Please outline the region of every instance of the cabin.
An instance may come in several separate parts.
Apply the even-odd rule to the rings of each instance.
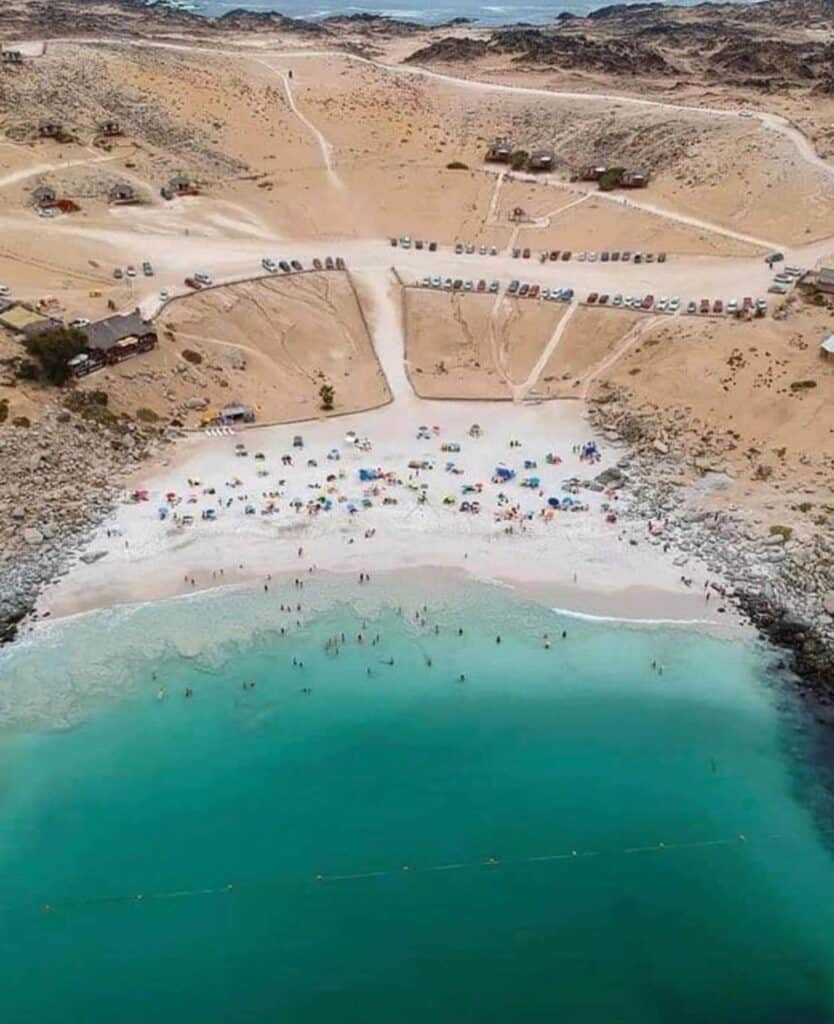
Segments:
[[[178,174],[171,178],[166,186],[161,189],[161,196],[169,201],[177,196],[190,195],[198,195],[198,190],[195,184],[185,174]]]
[[[832,334],[821,343],[820,349],[822,358],[826,359],[828,361],[834,362],[834,334]]]
[[[504,139],[496,139],[489,148],[485,158],[487,162],[509,163],[511,159],[513,151],[512,143],[508,140]]]
[[[608,170],[608,165],[599,164],[597,165],[592,165],[585,168],[579,173],[580,180],[587,181],[599,181]]]
[[[648,173],[637,171],[632,171],[626,170],[623,174],[620,181],[621,187],[628,188],[643,188],[647,187],[649,181],[649,177]]]
[[[101,123],[99,127],[100,134],[107,137],[113,137],[122,135],[122,130],[119,122],[114,120],[108,120]]]
[[[156,331],[151,322],[144,319],[138,311],[125,315],[115,315],[93,323],[80,330],[85,337],[87,348],[85,352],[71,360],[69,364],[76,376],[81,376],[107,365],[112,365],[140,353],[151,351],[156,345],[158,340]]]
[[[532,172],[543,172],[552,171],[555,166],[555,155],[553,151],[549,150],[537,150],[532,152],[528,161],[528,169]]]
[[[821,268],[817,274],[816,285],[817,290],[826,294],[834,294],[834,269],[830,268]]]
[[[230,404],[221,409],[218,418],[222,424],[246,423],[253,423],[255,420],[255,414],[251,407],[241,404]]]
[[[40,123],[39,128],[39,135],[43,138],[48,138],[57,139],[63,135],[63,124],[60,122],[47,120]]]
[[[3,49],[0,53],[0,59],[3,64],[19,64],[23,62],[23,53],[18,50]]]
[[[133,186],[127,183],[115,183],[109,191],[108,196],[110,204],[125,205],[137,202],[138,198],[136,191]]]
[[[48,207],[54,205],[57,201],[58,197],[55,189],[46,185],[40,185],[33,190],[32,195],[35,204],[42,208]]]

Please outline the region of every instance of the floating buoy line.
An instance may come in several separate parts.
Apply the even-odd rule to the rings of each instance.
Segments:
[[[396,867],[346,873],[316,873],[293,881],[285,877],[252,881],[230,882],[218,886],[180,889],[50,901],[41,904],[41,912],[47,913],[99,906],[137,904],[159,901],[227,895],[280,887],[321,886],[367,880],[426,875],[443,872],[480,870],[495,871],[507,867],[576,861],[617,856],[656,855],[710,848],[744,848],[753,842],[757,845],[790,839],[788,835],[777,833],[755,836],[739,833],[731,837],[677,843],[658,841],[647,845],[623,847],[605,850],[571,850],[524,857],[502,858],[498,856],[489,856],[479,860],[435,864],[426,866],[404,863]],[[818,830],[826,835],[834,835],[833,829]]]

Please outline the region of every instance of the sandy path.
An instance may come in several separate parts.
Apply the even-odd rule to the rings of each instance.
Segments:
[[[276,69],[265,60],[254,58],[255,62],[263,66],[281,78],[288,104],[293,113],[304,125],[314,138],[320,150],[323,162],[331,184],[340,189],[344,189],[344,184],[334,169],[332,156],[333,148],[331,144],[324,135],[302,112],[296,104],[290,82],[289,75]]]
[[[33,167],[26,167],[10,173],[0,178],[0,188],[17,183],[42,174],[60,171],[79,166],[84,166],[106,162],[110,162],[120,159],[120,154],[115,155],[103,156],[98,155],[93,157],[73,160],[69,161],[40,164]]]
[[[524,382],[512,385],[513,399],[516,402],[524,401],[531,390],[535,385],[553,353],[556,349],[566,328],[579,306],[578,302],[572,302],[560,320],[538,359]]]
[[[579,397],[584,401],[588,398],[592,386],[599,376],[616,363],[652,329],[662,321],[661,317],[653,316],[635,324],[626,334],[619,345],[606,357],[590,370],[582,382],[582,386]]]

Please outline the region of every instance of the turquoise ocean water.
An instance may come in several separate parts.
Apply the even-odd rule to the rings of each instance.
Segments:
[[[0,654],[0,985],[3,1024],[183,1022],[541,1022],[818,1022],[834,1020],[834,824],[815,779],[811,737],[781,683],[766,671],[767,654],[746,644],[660,628],[631,629],[565,619],[489,588],[472,586],[432,601],[423,627],[413,618],[426,593],[391,591],[392,608],[356,607],[337,601],[299,626],[278,604],[297,598],[291,587],[265,595],[221,595],[86,617]],[[324,650],[325,639],[346,633],[339,655]]]

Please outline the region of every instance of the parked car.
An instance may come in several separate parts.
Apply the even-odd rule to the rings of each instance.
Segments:
[[[392,247],[397,247],[398,243],[398,239],[395,237],[390,238],[390,243]]]
[[[185,285],[195,290],[199,290],[203,287],[201,283],[194,277],[186,277],[184,280]]]
[[[434,253],[437,249],[437,245],[436,241],[431,241],[428,246],[429,251]]]
[[[598,305],[606,305],[609,300],[609,295],[606,293],[604,293],[599,296]]]
[[[161,290],[159,294],[159,299],[163,304],[169,300],[169,292],[166,290]]]
[[[477,286],[477,291],[482,292],[486,291],[486,287],[487,287],[485,279],[479,279]]]
[[[491,246],[489,250],[490,257],[491,256],[497,256],[498,252],[497,247],[493,246]]]
[[[121,268],[118,267],[113,270],[113,278],[119,280],[123,278],[123,272]]]
[[[702,299],[700,303],[700,314],[709,314],[710,310],[710,301],[707,299]]]
[[[609,258],[609,253],[606,251],[604,251],[600,254],[600,258],[602,262],[608,262],[610,257]]]
[[[598,258],[597,252],[588,252],[587,257],[588,261],[592,262],[596,262]]]
[[[537,284],[532,284],[529,290],[529,297],[534,298],[538,297],[540,292],[540,286]]]
[[[626,262],[630,261],[632,257],[632,253],[629,251],[623,251],[621,254],[622,261]]]
[[[653,253],[648,253],[643,256],[645,263],[654,263],[655,257]]]
[[[647,294],[643,299],[641,305],[643,309],[648,310],[652,308],[654,304],[654,298],[652,294]]]
[[[713,313],[723,313],[723,301],[719,299],[716,299],[713,304]]]
[[[582,251],[580,251],[577,255],[577,259],[580,261],[586,261],[587,257],[586,252]]]
[[[213,282],[211,276],[203,272],[195,272],[193,276],[198,283],[204,287],[210,286]]]
[[[780,284],[776,283],[771,285],[768,289],[768,293],[774,293],[782,295],[787,294],[788,290],[789,290],[787,286]]]
[[[438,289],[442,287],[442,281],[440,276],[434,276],[431,280],[432,287]]]
[[[771,265],[774,263],[784,261],[784,254],[780,252],[774,252],[765,257],[765,262]]]
[[[588,296],[586,300],[588,304],[596,304],[598,297],[598,292],[591,292]]]
[[[296,259],[291,260],[291,266],[293,270],[297,271],[301,271],[303,268],[301,262]]]
[[[424,276],[421,281],[421,287],[427,288],[431,287],[431,276]]]
[[[755,307],[757,311],[762,312],[766,311],[767,307],[767,301],[763,298],[758,298],[755,303]]]
[[[519,289],[518,293],[520,297],[526,297],[529,293],[529,285],[526,283],[522,283]]]
[[[726,309],[727,313],[734,313],[738,311],[738,303],[736,299],[732,299],[728,301]]]
[[[340,256],[336,258],[336,270],[345,270],[345,260]]]
[[[475,253],[476,249],[474,243],[468,243],[465,248],[466,253],[471,255]]]
[[[665,312],[667,309],[668,302],[665,297],[661,297],[656,301],[655,307],[658,312]]]
[[[78,329],[83,328],[89,326],[91,321],[85,317],[77,317],[70,321],[69,326]]]
[[[531,258],[530,257],[531,253],[529,248],[524,248],[522,251],[522,258],[527,259]]]
[[[303,448],[304,446],[303,437],[300,435],[295,435],[293,439],[293,448]]]
[[[400,246],[405,249],[410,249],[412,244],[411,236],[405,235],[400,237]]]
[[[559,259],[560,254],[560,250],[552,250],[549,254],[550,261],[555,261]]]
[[[262,261],[262,268],[268,272],[273,273],[277,272],[278,267],[274,260],[270,258],[264,258]]]
[[[621,293],[616,293],[612,299],[612,306],[619,307],[623,305],[623,297]]]
[[[462,243],[459,242],[455,244],[455,254],[459,255],[464,253],[464,247]]]
[[[521,252],[520,248],[514,248],[512,251],[512,257],[515,258],[520,258],[521,254]]]
[[[487,255],[488,251],[487,246],[482,244],[479,248],[479,254],[482,255]]]
[[[136,268],[129,264],[126,268],[125,273],[128,278],[136,278],[137,274]]]
[[[562,297],[562,289],[556,288],[551,288],[549,296],[550,301],[559,301]]]
[[[664,252],[662,252],[657,255],[657,261],[660,263],[665,263],[667,258],[667,254]]]
[[[328,256],[325,260],[325,270],[334,270],[334,262],[332,257]]]
[[[540,296],[542,300],[550,300],[550,289],[547,287],[543,287],[541,290]]]
[[[507,291],[511,295],[515,295],[519,291],[520,283],[518,280],[512,280],[509,285]]]
[[[753,301],[752,297],[745,296],[742,301],[742,308],[745,310],[751,309],[753,306]]]
[[[144,261],[142,264],[142,269],[144,276],[149,277],[154,276],[154,269],[152,265],[149,261]]]
[[[282,260],[279,264],[280,269],[285,273],[289,273],[291,270],[290,264],[286,260]]]
[[[611,261],[616,262],[620,261],[620,255],[621,255],[619,251],[613,251],[611,254]]]
[[[643,255],[638,252],[633,254],[633,262],[636,264],[640,264],[643,260]]]
[[[492,280],[489,285],[489,292],[494,294],[498,292],[500,287],[500,284],[498,280]]]
[[[453,290],[461,290],[463,287],[463,279],[455,279],[453,283]]]
[[[566,288],[562,290],[560,300],[567,302],[571,301],[574,297],[574,290],[570,288]]]
[[[415,241],[415,249],[418,250],[422,250],[424,247],[424,241],[419,239]]]
[[[697,313],[698,306],[694,300],[690,300],[687,304],[686,311],[689,315],[693,315]]]
[[[570,250],[562,251],[561,256],[561,261],[570,261],[572,254]]]
[[[677,296],[670,299],[668,308],[670,312],[675,313],[679,310],[680,306],[680,300]]]
[[[446,290],[451,290],[453,286],[453,282],[451,278],[446,277],[443,282],[443,288]]]

